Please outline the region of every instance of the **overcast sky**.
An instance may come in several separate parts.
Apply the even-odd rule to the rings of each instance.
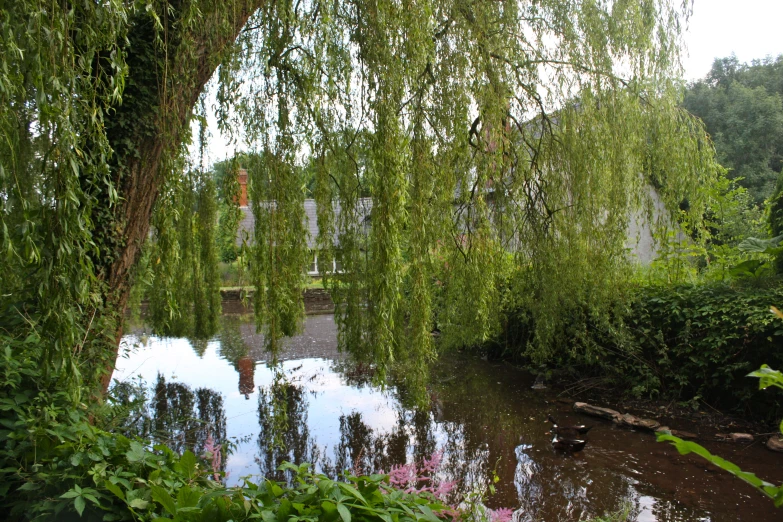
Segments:
[[[742,63],[769,55],[776,56],[783,53],[783,0],[695,0],[692,17],[690,21],[686,41],[688,56],[684,60],[686,78],[691,80],[703,77],[708,73],[714,59],[730,56],[733,52]]]

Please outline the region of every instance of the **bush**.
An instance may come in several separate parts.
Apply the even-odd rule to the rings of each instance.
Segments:
[[[632,289],[626,296],[618,296],[609,314],[598,316],[576,302],[571,308],[555,341],[553,355],[543,362],[561,369],[573,376],[605,376],[637,396],[685,399],[701,398],[713,405],[743,410],[747,413],[767,416],[776,415],[781,402],[760,401],[755,388],[743,377],[766,361],[779,367],[783,366],[783,353],[779,348],[783,329],[769,312],[770,303],[783,303],[783,289],[776,279],[740,284],[715,283],[691,285],[642,285]],[[523,310],[516,310],[509,315],[506,335],[508,353],[523,354],[534,330],[530,314]]]

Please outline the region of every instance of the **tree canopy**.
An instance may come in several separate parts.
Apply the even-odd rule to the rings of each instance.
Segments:
[[[719,162],[730,170],[729,176],[742,178],[740,183],[749,190],[757,203],[771,196],[778,177],[783,169],[783,54],[774,59],[770,57],[741,64],[735,56],[715,60],[709,74],[703,79],[689,86],[683,104],[689,111],[703,119],[707,130],[714,141]]]
[[[308,257],[303,219],[304,175],[315,169],[314,196],[318,203],[319,247],[339,260],[343,273],[331,274],[329,286],[337,302],[341,344],[358,358],[373,361],[381,378],[396,361],[412,387],[423,382],[424,362],[435,355],[431,332],[437,326],[445,346],[479,342],[499,330],[498,308],[510,299],[529,302],[539,329],[531,350],[543,350],[564,303],[578,297],[600,307],[627,269],[627,224],[633,211],[654,216],[650,185],[656,186],[670,218],[658,221],[695,227],[704,206],[702,187],[714,176],[713,152],[699,121],[680,108],[679,45],[691,4],[687,0],[539,1],[399,0],[328,2],[317,0],[138,0],[62,3],[21,0],[0,2],[0,238],[2,242],[0,301],[4,330],[14,336],[40,334],[54,379],[89,371],[91,380],[111,369],[133,274],[145,248],[161,295],[160,322],[169,326],[204,306],[203,318],[219,309],[213,278],[215,206],[207,202],[216,195],[201,165],[187,164],[186,144],[206,138],[190,136],[190,122],[205,116],[204,87],[213,77],[219,130],[239,141],[257,160],[248,163],[251,205],[255,215],[255,241],[248,255],[257,321],[274,348],[276,339],[295,331],[302,314],[301,294]],[[358,226],[360,197],[371,197],[370,229]],[[688,198],[687,216],[677,205]]]

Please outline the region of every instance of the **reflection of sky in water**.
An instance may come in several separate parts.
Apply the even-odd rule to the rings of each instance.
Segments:
[[[295,342],[281,364],[291,384],[302,387],[310,438],[331,465],[337,465],[339,445],[346,449],[345,433],[340,430],[340,416],[358,412],[362,424],[373,431],[366,441],[373,445],[383,438],[381,454],[387,465],[401,454],[411,460],[415,452],[437,447],[445,452],[441,476],[462,482],[462,491],[489,483],[496,465],[499,478],[497,495],[488,501],[489,506],[518,509],[515,522],[573,520],[602,514],[630,501],[634,520],[645,522],[765,520],[783,520],[771,504],[731,477],[708,471],[698,459],[680,456],[670,447],[655,443],[652,435],[629,432],[594,419],[576,417],[569,407],[552,401],[545,393],[533,392],[518,371],[506,365],[495,365],[475,359],[444,358],[433,371],[431,409],[414,421],[414,413],[401,407],[393,391],[349,384],[349,379],[337,369],[343,359],[334,348],[334,324],[330,317],[308,318],[305,335]],[[236,484],[241,476],[259,474],[259,387],[270,387],[275,373],[262,362],[256,362],[252,376],[254,387],[247,400],[239,390],[238,359],[250,357],[255,361],[266,359],[251,326],[234,326],[235,337],[222,346],[219,341],[210,341],[200,357],[187,340],[152,338],[119,361],[114,377],[121,380],[140,376],[151,385],[159,372],[169,381],[180,381],[194,388],[207,387],[223,395],[228,438],[247,438],[228,459],[229,484]],[[550,411],[561,417],[595,424],[586,451],[574,457],[552,451],[545,415]],[[711,449],[756,471],[767,480],[779,480],[769,470],[779,470],[783,459],[755,446],[738,452],[736,447],[725,445]],[[127,345],[139,341],[139,336],[126,336]]]
[[[258,474],[254,458],[258,448],[255,437],[258,433],[258,387],[271,385],[274,373],[263,363],[257,363],[255,371],[255,389],[248,399],[238,391],[238,372],[224,359],[218,355],[218,341],[210,342],[201,358],[197,355],[187,340],[150,337],[143,347],[139,342],[135,350],[118,360],[114,378],[120,380],[141,376],[148,384],[154,383],[158,372],[171,381],[182,381],[194,388],[206,387],[223,394],[227,425],[227,437],[232,438],[251,436],[250,440],[242,444],[228,459],[229,483],[236,483],[241,476]],[[397,423],[396,402],[389,394],[367,386],[360,388],[345,385],[341,376],[330,369],[333,362],[325,359],[304,359],[281,362],[282,366],[292,382],[303,386],[308,393],[308,420],[318,445],[327,450],[327,456],[340,441],[339,416],[356,411],[360,413],[364,422],[377,432],[384,433],[390,431]],[[124,341],[129,344],[138,342],[137,338],[128,335]]]

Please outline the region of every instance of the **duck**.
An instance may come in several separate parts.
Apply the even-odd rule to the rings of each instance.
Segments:
[[[572,439],[578,439],[580,435],[585,435],[593,426],[578,425],[568,426],[559,426],[556,420],[551,415],[548,415],[548,419],[552,424],[552,430],[557,436]]]
[[[575,453],[581,451],[587,443],[587,441],[582,439],[573,439],[555,435],[552,441],[553,449]]]

